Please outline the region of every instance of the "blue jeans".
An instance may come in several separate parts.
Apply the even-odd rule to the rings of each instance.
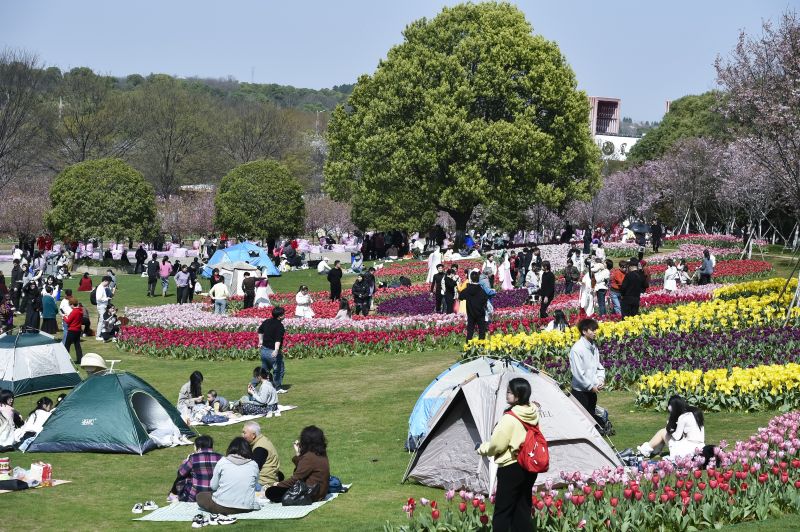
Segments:
[[[283,355],[279,352],[276,356],[274,349],[262,346],[260,351],[262,364],[262,367],[273,374],[273,383],[276,390],[281,387],[285,371]]]
[[[67,323],[62,321],[62,344],[66,344],[67,328]]]
[[[227,300],[225,299],[214,299],[214,313],[217,314],[223,314],[223,316],[226,312]]]
[[[597,290],[596,294],[598,303],[598,312],[600,316],[606,315],[606,294],[607,290]]]
[[[610,297],[613,309],[614,314],[621,315],[621,297],[619,292],[614,290],[609,290]]]

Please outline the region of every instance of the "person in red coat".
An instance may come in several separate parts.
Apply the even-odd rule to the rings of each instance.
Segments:
[[[74,306],[71,312],[64,319],[67,325],[67,334],[65,342],[65,347],[68,352],[73,344],[75,346],[76,360],[76,364],[80,364],[82,358],[81,337],[81,330],[83,323],[83,309],[79,306]]]
[[[93,289],[92,281],[90,277],[88,272],[83,274],[83,275],[79,283],[78,291],[91,292]]]

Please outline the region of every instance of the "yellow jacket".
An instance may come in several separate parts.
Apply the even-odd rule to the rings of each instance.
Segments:
[[[524,441],[527,433],[521,422],[509,414],[503,414],[495,427],[489,442],[482,443],[478,449],[478,453],[485,456],[492,456],[498,467],[503,467],[516,462],[518,450]],[[516,405],[511,410],[526,423],[533,425],[539,425],[539,410],[535,405]]]

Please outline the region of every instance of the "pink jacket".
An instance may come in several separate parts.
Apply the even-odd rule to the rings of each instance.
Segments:
[[[160,276],[163,277],[168,277],[171,275],[172,269],[172,264],[168,262],[160,264]]]

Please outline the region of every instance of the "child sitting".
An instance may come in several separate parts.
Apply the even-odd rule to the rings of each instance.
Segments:
[[[195,502],[197,492],[211,491],[211,481],[216,463],[221,459],[222,455],[213,451],[213,440],[210,436],[202,435],[195,439],[195,452],[187,457],[181,465],[177,473],[177,477],[167,498],[167,502],[183,501],[188,502]]]
[[[259,384],[257,388],[251,384],[248,387],[248,396],[244,396],[240,401],[239,408],[242,414],[249,415],[254,414],[279,417],[277,392],[272,383],[272,376],[265,368],[260,368],[259,377]],[[248,399],[251,395],[253,399]]]
[[[216,390],[209,390],[207,394],[207,405],[212,408],[216,412],[225,412],[230,410],[230,403],[225,397],[219,396]]]

